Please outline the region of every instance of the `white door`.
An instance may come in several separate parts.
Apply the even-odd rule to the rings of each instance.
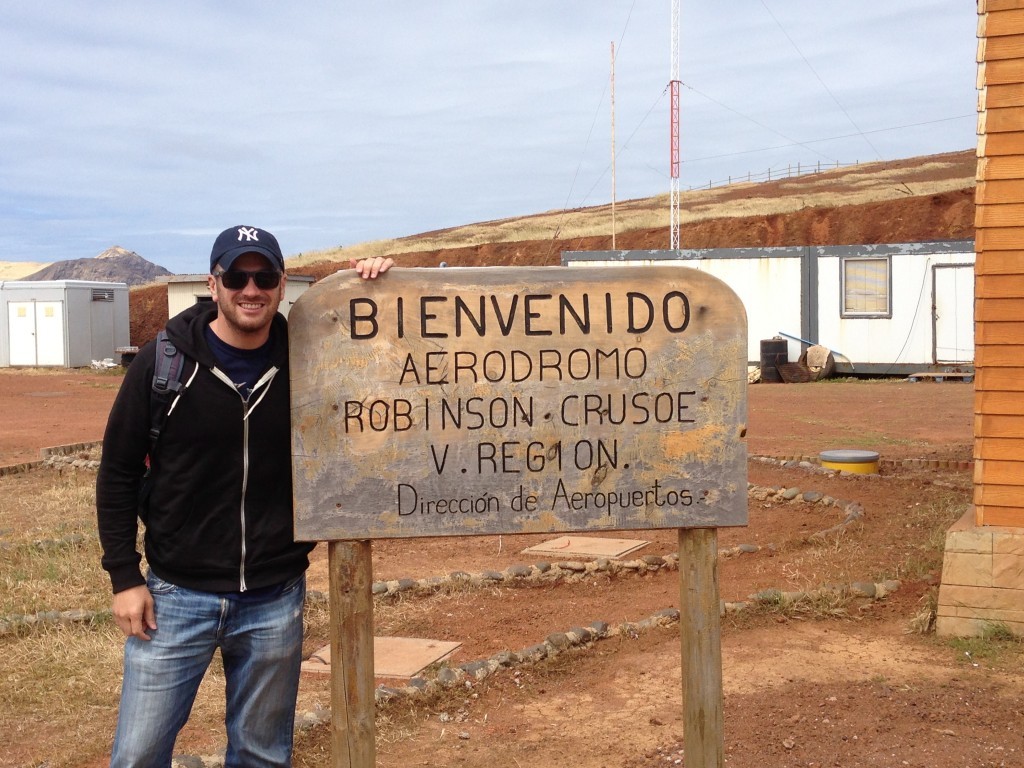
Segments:
[[[933,324],[934,328],[934,363],[939,364],[954,364],[973,363],[974,356],[974,266],[969,264],[939,265],[934,266]]]
[[[63,323],[63,302],[56,301],[9,302],[9,365],[14,366],[27,366],[48,365],[63,366],[65,362]]]

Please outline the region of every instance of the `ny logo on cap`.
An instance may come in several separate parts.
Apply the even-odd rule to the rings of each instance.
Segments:
[[[242,241],[243,237],[247,241],[258,241],[258,230],[254,227],[241,227],[238,231],[238,241]]]

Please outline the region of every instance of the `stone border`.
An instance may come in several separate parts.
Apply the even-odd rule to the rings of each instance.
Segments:
[[[830,469],[821,466],[819,456],[795,455],[779,457],[753,455],[748,457],[748,461],[774,464],[787,468],[793,468],[797,467],[812,470],[817,473],[831,475],[840,475],[844,477],[878,477],[877,474],[870,475]],[[974,470],[974,460],[963,461],[932,459],[889,459],[880,457],[878,461],[879,467],[891,470],[910,469],[941,469],[959,471]]]
[[[67,465],[94,470],[99,468],[99,461],[93,460],[83,460],[72,455],[82,451],[90,451],[101,446],[103,441],[90,441],[58,446],[47,447],[40,449],[40,459],[11,465],[0,465],[0,477],[26,472],[46,466],[54,466]]]

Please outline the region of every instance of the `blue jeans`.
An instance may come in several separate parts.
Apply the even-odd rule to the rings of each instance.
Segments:
[[[127,638],[124,654],[124,680],[110,768],[170,766],[176,736],[188,719],[199,686],[216,649],[220,647],[226,679],[226,727],[228,743],[224,767],[290,766],[291,762],[295,708],[301,662],[305,576],[288,583],[283,594],[257,602],[234,601],[214,594],[184,589],[160,580],[151,573],[147,582],[155,604],[157,630],[150,630],[151,641]]]

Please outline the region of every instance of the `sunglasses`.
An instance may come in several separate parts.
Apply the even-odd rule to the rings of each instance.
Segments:
[[[240,290],[245,288],[251,277],[259,290],[269,290],[279,287],[281,280],[281,273],[276,271],[255,271],[229,270],[215,274],[215,278],[219,278],[223,286],[229,290]]]

